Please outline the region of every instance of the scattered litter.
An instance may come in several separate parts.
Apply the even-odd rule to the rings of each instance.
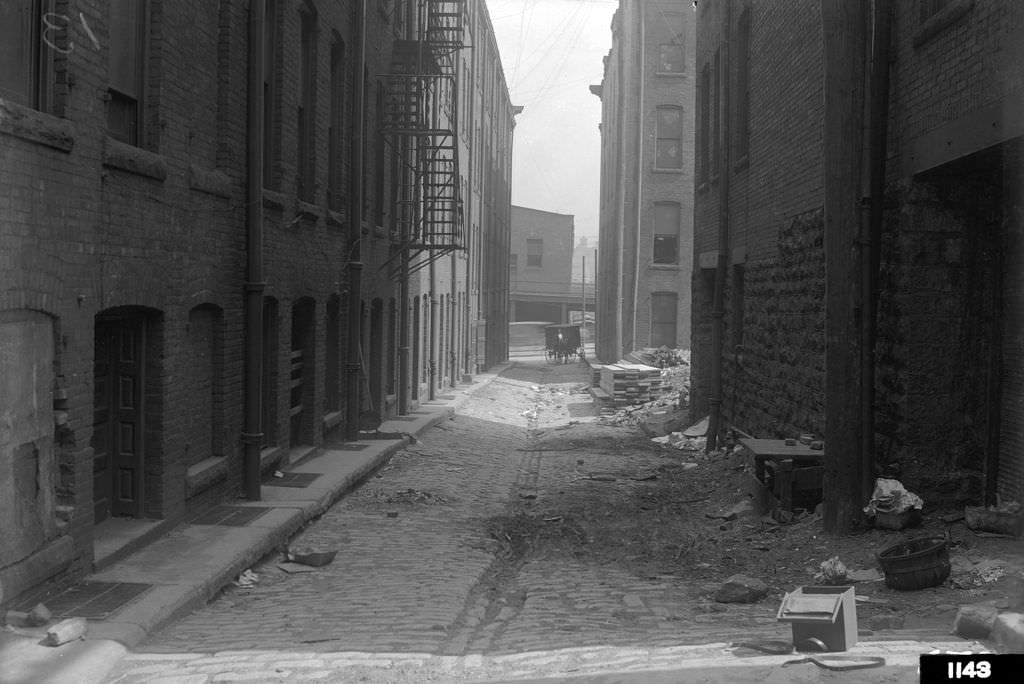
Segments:
[[[52,626],[47,632],[43,641],[44,645],[54,647],[79,639],[83,638],[87,632],[87,622],[85,618],[76,617],[63,620]]]
[[[997,506],[983,507],[967,506],[964,510],[967,526],[972,530],[977,530],[1014,537],[1024,536],[1024,516],[1019,512],[1020,506],[1016,501]]]
[[[544,522],[555,522],[563,520],[563,516],[554,516],[556,517],[543,518]]]
[[[647,481],[654,480],[658,479],[658,473],[647,473],[635,476],[631,476],[630,479],[636,481]]]
[[[277,567],[290,574],[298,574],[303,573],[316,572],[316,568],[311,566],[293,562],[281,562]]]
[[[879,581],[884,579],[883,574],[873,567],[868,569],[860,570],[848,570],[846,576],[848,580],[858,582],[864,582]]]
[[[906,489],[900,481],[893,479],[877,478],[872,498],[864,509],[865,514],[874,516],[881,512],[897,514],[913,509],[919,510],[923,508],[923,501],[920,497]]]
[[[286,551],[286,560],[292,562],[314,567],[321,567],[332,562],[337,554],[337,550],[316,549],[309,547],[299,547]]]
[[[259,581],[259,576],[250,569],[245,570],[233,584],[236,586],[244,588],[255,586]]]
[[[285,477],[283,472],[279,470],[275,470],[274,474],[272,475],[276,478],[281,478]]]
[[[815,574],[814,580],[819,584],[834,585],[841,585],[846,583],[848,578],[848,570],[837,555],[820,563],[821,571]]]
[[[705,417],[682,432],[683,436],[690,438],[702,437],[706,436],[709,425],[709,416],[705,416]]]

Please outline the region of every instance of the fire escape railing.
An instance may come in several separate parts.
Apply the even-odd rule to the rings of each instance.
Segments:
[[[395,42],[391,71],[387,76],[382,131],[392,146],[401,169],[395,218],[396,245],[387,264],[394,278],[398,272],[395,261],[401,258],[407,264],[408,272],[414,272],[454,250],[464,249],[463,201],[461,197],[458,128],[458,54],[464,46],[465,0],[418,0],[417,40],[399,40]]]

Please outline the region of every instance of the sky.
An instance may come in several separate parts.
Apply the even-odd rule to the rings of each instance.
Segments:
[[[602,82],[603,58],[611,47],[611,21],[619,0],[486,0],[513,104],[525,108],[516,118],[513,154],[512,204],[536,209],[574,215],[575,236],[598,237],[600,165],[600,135],[601,101],[588,90],[590,85]]]

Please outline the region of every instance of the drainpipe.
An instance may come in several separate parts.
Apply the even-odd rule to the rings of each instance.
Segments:
[[[632,320],[630,351],[635,351],[639,345],[638,318],[641,255],[640,251],[640,238],[644,225],[642,219],[644,212],[643,202],[644,168],[644,124],[646,113],[645,95],[646,55],[646,18],[647,6],[642,4],[638,9],[640,13],[639,63],[638,94],[639,111],[637,130],[635,164],[636,193],[635,206],[634,245]]]
[[[399,361],[398,404],[397,411],[399,415],[406,415],[410,409],[410,398],[411,382],[416,382],[415,378],[410,377],[411,363],[409,297],[410,287],[409,254],[408,249],[403,247],[400,264],[398,325],[399,325]],[[412,40],[415,36],[415,20],[416,0],[405,0],[405,39]],[[399,139],[399,161],[411,159],[411,143],[408,135],[401,135]],[[400,212],[399,239],[403,245],[410,239],[408,217]],[[401,168],[401,176],[404,181],[411,175],[409,168]],[[403,183],[407,192],[408,184]]]
[[[706,444],[707,452],[717,449],[719,434],[722,428],[724,320],[724,292],[730,259],[729,238],[730,213],[729,208],[729,187],[731,171],[730,118],[730,53],[731,1],[727,1],[724,6],[725,17],[719,67],[721,96],[716,115],[720,118],[720,137],[716,140],[719,169],[719,224],[716,267],[713,297],[712,322],[711,383],[709,402],[709,421]]]
[[[248,41],[249,45],[247,116],[247,198],[246,227],[247,271],[244,289],[246,316],[244,374],[245,378],[245,400],[244,425],[241,437],[243,442],[243,476],[245,496],[250,501],[261,500],[260,471],[260,454],[262,443],[262,422],[261,390],[263,346],[263,296],[265,288],[263,268],[263,209],[262,205],[263,173],[263,140],[264,24],[265,0],[251,0],[249,12]]]
[[[348,283],[349,287],[346,380],[346,413],[345,434],[348,441],[358,440],[359,432],[360,394],[359,381],[360,370],[361,318],[361,241],[363,217],[363,143],[365,114],[364,110],[366,31],[366,0],[357,0],[356,5],[356,22],[355,73],[353,93],[353,111],[349,211]]]
[[[862,280],[861,285],[862,311],[861,378],[862,464],[861,471],[862,493],[871,492],[873,487],[875,436],[874,400],[875,396],[875,351],[877,331],[877,304],[879,291],[880,249],[884,212],[889,86],[889,51],[891,36],[891,4],[886,0],[875,0],[873,4],[871,69],[869,79],[870,117],[867,195],[864,203],[869,205],[867,230],[862,240]]]

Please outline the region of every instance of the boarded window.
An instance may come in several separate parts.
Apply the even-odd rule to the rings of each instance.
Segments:
[[[678,294],[673,292],[661,292],[651,294],[651,346],[656,347],[666,346],[670,348],[676,348],[677,306]]]
[[[659,54],[658,71],[662,73],[682,73],[685,69],[684,40],[684,20],[682,15],[661,12],[658,27],[661,33],[662,41],[659,47]]]

